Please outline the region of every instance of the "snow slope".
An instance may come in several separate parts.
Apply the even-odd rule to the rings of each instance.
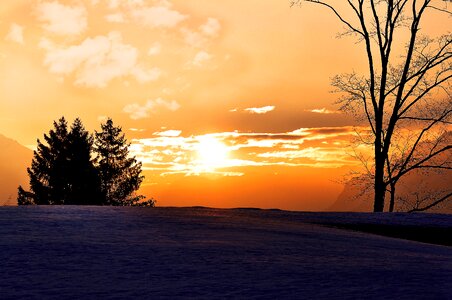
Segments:
[[[127,298],[154,299],[194,298],[199,299],[229,298],[272,299],[452,299],[452,247],[418,242],[329,227],[321,225],[368,224],[401,225],[420,229],[424,228],[437,229],[446,234],[451,232],[452,215],[410,214],[299,213],[273,210],[181,208],[45,207],[0,207],[0,299],[59,299],[74,298],[123,299]]]

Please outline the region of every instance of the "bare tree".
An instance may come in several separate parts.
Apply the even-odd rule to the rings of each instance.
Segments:
[[[450,160],[439,164],[436,159],[446,152],[450,153],[452,147],[451,143],[444,143],[451,120],[452,111],[451,84],[452,71],[451,52],[452,34],[448,32],[436,38],[432,38],[421,34],[421,22],[429,14],[445,14],[451,17],[452,12],[446,0],[345,0],[339,5],[337,1],[305,0],[291,0],[291,6],[307,2],[325,7],[331,11],[346,28],[345,35],[354,35],[364,46],[364,50],[367,58],[369,74],[365,76],[354,73],[339,75],[333,78],[332,85],[343,95],[339,101],[341,108],[362,116],[371,129],[373,152],[373,162],[372,173],[374,188],[374,212],[384,211],[386,190],[392,191],[394,196],[396,184],[403,176],[416,169],[451,169]],[[393,142],[403,133],[403,129],[410,130],[410,143],[405,143],[403,149],[394,147]],[[401,55],[392,50],[401,45],[405,45],[405,49]],[[432,135],[437,135],[439,139],[432,139]],[[431,147],[426,150],[427,144]]]

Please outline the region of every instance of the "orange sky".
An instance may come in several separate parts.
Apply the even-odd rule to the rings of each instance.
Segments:
[[[226,1],[184,0],[84,0],[13,0],[0,3],[0,132],[32,148],[36,139],[49,130],[53,120],[63,115],[72,120],[79,115],[89,130],[97,129],[107,115],[122,126],[132,144],[132,151],[143,163],[146,179],[142,190],[146,195],[155,197],[160,205],[205,205],[217,207],[246,206],[274,207],[293,209],[321,210],[333,203],[342,187],[335,182],[356,163],[346,154],[355,123],[351,117],[340,113],[333,104],[338,95],[330,93],[329,79],[335,74],[350,71],[365,72],[365,64],[360,45],[349,38],[335,38],[342,26],[327,10],[310,5],[292,9],[285,0],[230,0]],[[425,30],[435,33],[452,21],[431,16],[424,24]]]

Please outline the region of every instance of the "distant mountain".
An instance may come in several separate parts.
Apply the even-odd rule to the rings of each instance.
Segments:
[[[441,195],[446,195],[447,191],[451,192],[452,171],[440,173],[432,172],[416,172],[414,171],[406,175],[404,179],[400,181],[397,187],[397,195],[402,199],[396,200],[395,211],[406,211],[408,207],[412,208],[413,203],[419,199],[437,192],[441,192]],[[342,211],[369,212],[373,210],[373,190],[365,185],[361,180],[353,179],[345,184],[344,189],[338,197],[336,201],[329,209],[331,211]],[[444,213],[452,213],[452,199],[449,199],[447,202],[429,210],[429,212]],[[386,195],[385,211],[388,209],[390,195]]]
[[[0,134],[0,205],[16,205],[17,189],[18,185],[23,185],[25,189],[28,185],[28,178],[26,168],[30,166],[33,152],[29,149],[15,141]]]

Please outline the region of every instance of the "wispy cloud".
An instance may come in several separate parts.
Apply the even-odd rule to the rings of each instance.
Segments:
[[[133,76],[138,82],[148,82],[158,79],[161,71],[157,68],[152,68],[148,69],[138,64],[138,50],[131,45],[123,43],[121,33],[117,32],[112,32],[105,36],[97,36],[93,38],[87,38],[81,44],[65,47],[56,45],[48,39],[42,39],[40,45],[47,52],[45,58],[44,65],[48,67],[50,72],[61,75],[75,74],[75,84],[90,87],[105,87],[113,79],[125,76]]]
[[[176,10],[173,10],[171,7],[162,5],[163,6],[147,6],[141,5],[132,9],[131,14],[132,17],[144,26],[153,27],[162,27],[171,28],[177,26],[181,22],[189,17],[185,15]]]
[[[276,107],[272,105],[270,106],[257,107],[245,108],[244,111],[253,114],[265,114],[269,112],[274,110],[275,108]]]
[[[156,136],[171,137],[178,137],[183,132],[180,130],[165,130],[167,131],[155,132],[152,134]]]
[[[325,108],[321,108],[317,109],[308,109],[304,111],[309,112],[321,114],[341,114],[341,112],[339,111],[329,110]]]
[[[135,65],[131,70],[129,75],[133,75],[138,82],[143,83],[154,81],[160,78],[161,74],[162,73],[160,69],[155,67],[154,68],[146,69],[147,68],[141,65]]]
[[[24,30],[24,27],[19,25],[15,23],[14,23],[12,24],[11,25],[9,31],[5,38],[7,40],[20,44],[24,44],[24,38],[23,34]]]
[[[217,19],[209,17],[206,23],[200,26],[200,31],[204,34],[208,36],[214,37],[217,36],[221,28],[221,24],[220,23]]]
[[[188,28],[185,27],[180,30],[183,36],[185,43],[189,46],[195,48],[203,48],[206,44],[208,40],[208,38],[200,32],[192,30]]]
[[[205,63],[211,59],[212,55],[208,53],[205,51],[199,51],[195,56],[192,63],[196,66],[201,66]]]
[[[124,23],[125,21],[125,19],[124,14],[119,12],[120,13],[115,13],[106,15],[105,18],[108,22],[115,23]]]
[[[123,111],[128,114],[131,119],[136,120],[149,117],[150,113],[160,108],[165,108],[172,111],[176,111],[180,108],[180,104],[174,100],[167,101],[161,98],[158,98],[154,100],[149,100],[143,105],[136,103],[130,104],[124,107]]]
[[[146,53],[150,56],[152,56],[160,54],[161,50],[161,44],[157,42],[156,42],[148,49],[148,53]]]
[[[135,132],[142,132],[146,131],[146,129],[140,128],[129,128],[130,131]]]
[[[77,35],[86,30],[88,26],[87,17],[87,11],[85,7],[81,5],[74,6],[70,6],[62,4],[57,1],[50,2],[41,2],[37,5],[36,12],[39,21],[43,23],[43,28],[52,33],[59,35]]]
[[[187,45],[194,48],[205,48],[213,38],[217,37],[221,28],[221,23],[217,19],[213,18],[208,18],[206,22],[199,27],[199,30],[194,30],[187,27],[184,27],[180,29],[181,32]]]

